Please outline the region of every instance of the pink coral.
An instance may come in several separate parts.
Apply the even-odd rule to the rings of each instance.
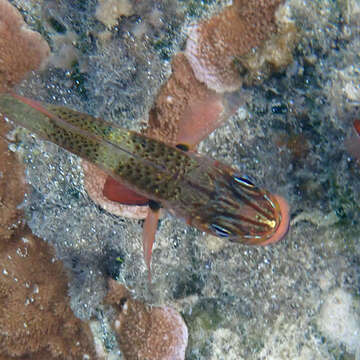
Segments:
[[[109,284],[109,293],[106,299],[108,303],[113,304],[118,311],[118,315],[114,322],[113,326],[118,336],[118,340],[120,348],[126,360],[183,360],[185,357],[185,350],[187,345],[188,333],[187,328],[182,318],[178,312],[169,307],[150,307],[139,301],[131,299],[126,289],[115,281],[110,279]]]
[[[191,65],[198,80],[205,83],[208,87],[218,92],[233,91],[241,87],[242,79],[241,73],[243,65],[240,58],[249,54],[251,50],[262,45],[264,41],[277,31],[275,12],[283,0],[264,0],[258,1],[238,0],[234,0],[233,5],[226,8],[219,14],[193,27],[190,32],[185,51],[187,57]]]
[[[0,0],[0,92],[5,91],[21,81],[28,72],[39,68],[49,56],[50,50],[48,45],[41,35],[27,28],[21,15],[7,0]]]
[[[180,53],[173,57],[172,66],[172,74],[168,81],[161,89],[158,95],[155,103],[150,113],[147,135],[174,145],[180,142],[191,143],[191,145],[195,145],[208,134],[222,123],[221,115],[224,110],[222,102],[222,97],[211,90],[204,84],[197,80],[191,67],[183,53]]]

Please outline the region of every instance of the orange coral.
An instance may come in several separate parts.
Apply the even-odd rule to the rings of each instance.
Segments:
[[[221,96],[210,90],[202,83],[197,80],[191,67],[183,53],[179,53],[173,58],[172,65],[172,74],[168,81],[161,89],[156,100],[155,104],[150,113],[147,135],[172,144],[183,142],[194,144],[198,142],[222,123],[220,116],[224,110]],[[196,139],[192,139],[195,134]]]
[[[31,234],[29,229],[19,229],[10,240],[0,239],[0,353],[7,356],[19,357],[32,354],[32,358],[41,359],[81,359],[86,358],[95,359],[95,353],[92,342],[92,337],[88,325],[75,317],[69,305],[69,299],[67,295],[67,278],[61,263],[54,260],[53,250],[45,242]]]
[[[8,148],[9,144],[2,134],[6,134],[10,129],[0,115],[0,238],[9,238],[16,228],[19,217],[21,213],[16,207],[22,202],[25,192],[24,170],[22,165],[18,160],[15,153],[11,152]]]
[[[106,299],[107,303],[113,304],[118,311],[118,315],[113,325],[118,337],[119,346],[126,360],[181,360],[185,358],[185,351],[187,344],[188,333],[187,328],[180,314],[173,309],[168,307],[149,307],[139,301],[131,299],[126,289],[115,281],[110,279],[109,284],[109,292]]]
[[[0,0],[0,92],[6,91],[24,78],[29,71],[37,69],[44,63],[50,53],[50,50],[48,45],[41,35],[27,28],[21,15],[7,0]]]
[[[194,71],[196,77],[210,88],[219,92],[233,91],[239,88],[242,82],[241,72],[246,65],[246,60],[243,64],[240,58],[252,53],[252,49],[262,46],[264,41],[277,31],[275,12],[283,0],[263,0],[259,1],[235,0],[233,4],[214,17],[195,26],[191,29],[186,46],[186,55]],[[274,42],[275,47],[287,46],[289,42],[285,40],[281,42]],[[268,48],[266,56],[278,56],[276,51],[272,53]],[[282,65],[282,60],[275,60]],[[288,29],[285,31],[292,31],[295,29]],[[288,59],[288,51],[285,55]],[[259,66],[263,65],[260,60]]]

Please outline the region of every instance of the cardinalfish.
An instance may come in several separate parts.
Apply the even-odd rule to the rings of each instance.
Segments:
[[[234,168],[190,150],[188,145],[182,144],[172,146],[136,132],[121,128],[95,117],[60,106],[42,103],[14,94],[0,95],[0,113],[43,138],[93,163],[127,188],[147,198],[150,210],[144,224],[143,239],[144,256],[150,278],[150,266],[152,250],[159,216],[159,208],[164,207],[172,214],[183,219],[186,223],[204,232],[239,243],[254,245],[265,245],[279,241],[286,235],[289,224],[289,207],[283,198],[257,186],[253,181],[242,175]]]

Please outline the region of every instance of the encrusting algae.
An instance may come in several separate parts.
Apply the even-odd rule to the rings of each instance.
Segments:
[[[23,200],[26,191],[26,187],[24,175],[24,165],[19,162],[15,153],[8,149],[10,140],[2,138],[10,131],[10,128],[0,116],[0,239],[8,239],[16,229],[17,223],[21,218],[22,212],[17,207]]]

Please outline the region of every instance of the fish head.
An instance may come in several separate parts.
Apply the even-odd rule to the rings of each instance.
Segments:
[[[252,245],[265,245],[277,242],[285,236],[289,227],[289,207],[285,199],[255,185],[255,183],[247,177],[238,175],[235,171],[221,171],[221,177],[216,180],[222,184],[215,186],[217,191],[213,193],[211,200],[208,204],[209,211],[203,213],[205,221],[200,221],[199,228],[218,237],[225,238],[231,241]]]

